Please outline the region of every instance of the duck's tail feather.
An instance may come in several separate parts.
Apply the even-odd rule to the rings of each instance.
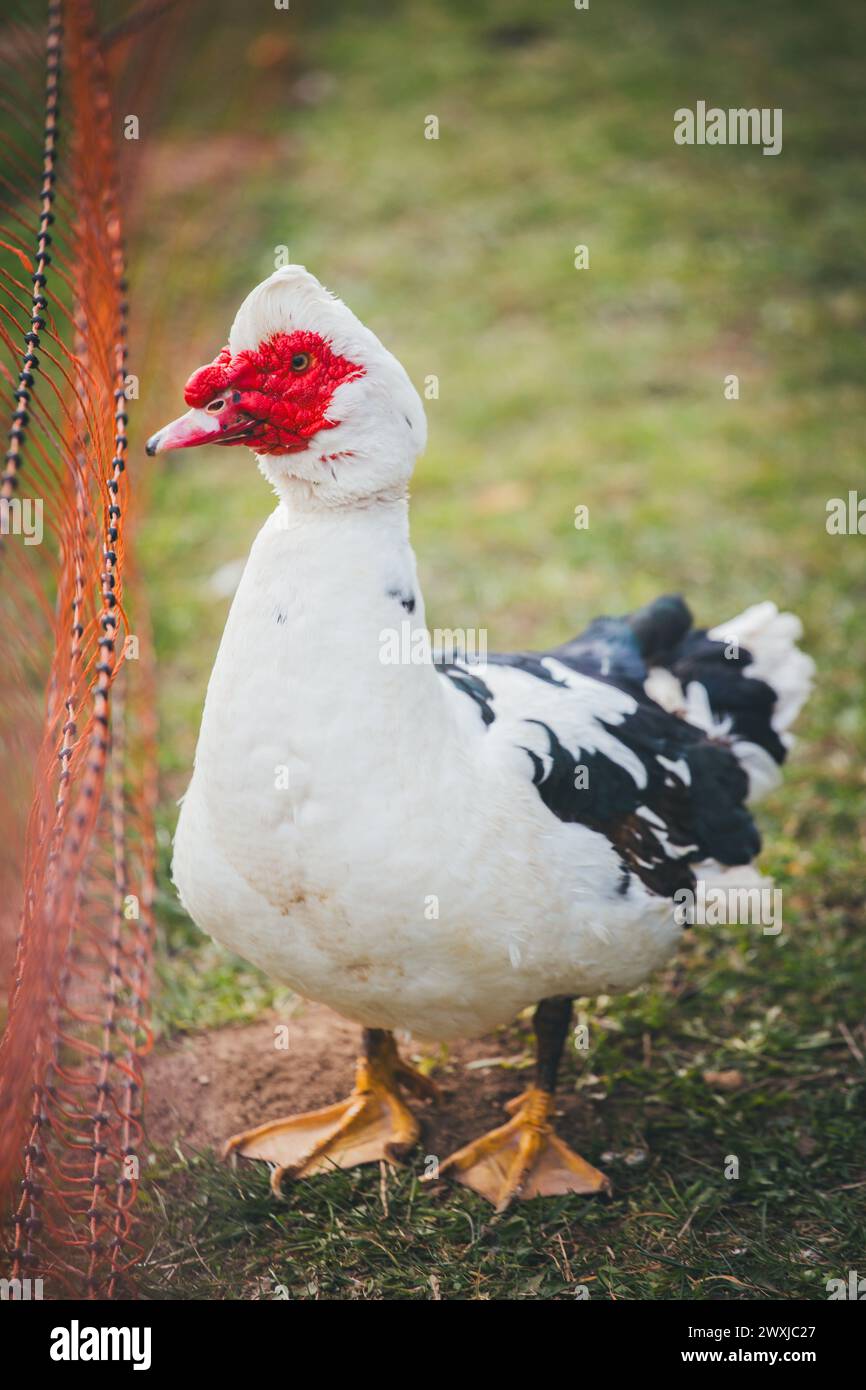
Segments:
[[[799,618],[790,613],[780,613],[773,602],[762,602],[710,630],[691,629],[688,609],[680,598],[664,598],[633,615],[630,621],[650,670],[645,683],[646,693],[665,708],[701,728],[714,738],[725,738],[750,778],[750,801],[760,797],[778,783],[780,767],[793,740],[790,728],[811,690],[815,663],[795,645],[803,632]]]

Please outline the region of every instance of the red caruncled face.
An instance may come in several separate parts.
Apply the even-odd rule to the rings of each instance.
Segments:
[[[233,356],[226,346],[212,363],[198,369],[188,380],[184,393],[186,404],[215,414],[223,439],[215,431],[212,443],[247,444],[263,455],[305,450],[310,438],[321,430],[335,427],[341,421],[327,417],[327,410],[337,386],[363,374],[363,368],[334,353],[326,341],[313,332],[278,333],[254,350],[242,350]]]

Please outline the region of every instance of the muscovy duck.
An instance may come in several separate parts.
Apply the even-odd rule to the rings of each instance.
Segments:
[[[761,842],[746,803],[774,784],[790,738],[787,731],[809,690],[813,662],[796,648],[799,620],[764,602],[708,631],[695,628],[681,598],[665,596],[629,616],[596,619],[583,634],[551,650],[490,656],[484,663],[425,652],[425,615],[408,528],[408,483],[426,438],[425,410],[405,370],[349,309],[301,266],[286,266],[251,291],[238,312],[226,348],[184,388],[189,411],[148,440],[148,454],[211,443],[250,448],[279,499],[250,552],[210,677],[193,771],[174,840],[173,876],[183,904],[201,929],[301,995],[324,1003],[363,1027],[363,1048],[350,1098],[324,1109],[267,1123],[229,1139],[226,1151],[269,1162],[273,1186],[334,1167],[405,1156],[421,1131],[405,1097],[431,1098],[437,1088],[397,1053],[395,1029],[432,1041],[479,1036],[533,1005],[538,1064],[532,1084],[510,1104],[511,1120],[450,1157],[439,1167],[504,1209],[515,1196],[609,1190],[608,1179],[558,1138],[553,1124],[555,1079],[575,997],[634,989],[671,956],[684,928],[673,897],[701,880],[733,886],[760,882],[751,864]],[[409,636],[409,661],[386,658],[395,631]]]

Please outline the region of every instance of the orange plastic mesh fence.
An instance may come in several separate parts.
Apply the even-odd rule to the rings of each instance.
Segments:
[[[126,468],[127,430],[126,290],[110,89],[92,0],[29,0],[0,26],[0,63],[5,71],[0,112],[0,389],[10,432],[0,491],[0,748],[4,774],[0,806],[0,962],[8,972],[7,1019],[0,1049],[0,1196],[5,1220],[3,1279],[41,1279],[43,1297],[111,1297],[131,1292],[127,1272],[139,1256],[133,1213],[139,1178],[142,1114],[141,1059],[147,1049],[154,857],[155,723],[148,613],[132,560],[133,501]]]

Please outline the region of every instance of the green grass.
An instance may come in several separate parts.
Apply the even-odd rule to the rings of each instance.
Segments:
[[[844,1044],[834,1033],[834,993],[863,971],[863,953],[822,951],[827,983],[814,999],[803,1000],[803,962],[780,945],[768,987],[753,950],[744,949],[731,932],[722,950],[699,943],[684,993],[653,990],[592,1015],[593,1056],[583,1072],[567,1057],[563,1087],[577,1086],[594,1116],[593,1142],[605,1144],[604,1164],[616,1186],[610,1203],[562,1197],[517,1207],[500,1219],[475,1195],[453,1187],[432,1196],[412,1169],[389,1173],[384,1186],[375,1168],[335,1174],[290,1190],[286,1202],[274,1202],[264,1172],[243,1167],[234,1174],[207,1154],[188,1159],[162,1153],[145,1195],[157,1244],[144,1273],[143,1292],[158,1298],[241,1298],[308,1297],[508,1298],[576,1297],[579,1285],[593,1298],[824,1298],[826,1281],[855,1266],[863,1237],[863,1086]],[[701,1073],[733,1067],[742,1072],[743,1086],[734,1094],[711,1091]],[[502,1045],[519,1055],[531,1040],[515,1031]],[[731,1155],[740,1160],[737,1179],[724,1176]],[[459,1084],[472,1087],[471,1072]]]
[[[419,3],[316,7],[298,0],[287,13],[235,19],[225,3],[182,32],[155,123],[145,130],[140,211],[132,240],[139,439],[179,411],[185,375],[221,347],[236,304],[283,244],[341,294],[402,358],[416,383],[437,374],[440,397],[427,403],[431,443],[414,482],[413,532],[431,625],[487,628],[494,649],[563,640],[597,612],[625,612],[663,591],[682,590],[700,620],[714,622],[767,595],[801,614],[821,676],[783,787],[761,810],[766,868],[784,892],[785,932],[755,941],[724,930],[684,951],[685,992],[661,985],[606,1006],[588,1066],[603,1081],[583,1088],[610,1150],[646,1149],[646,1163],[613,1165],[618,1194],[609,1206],[561,1199],[493,1222],[480,1200],[462,1192],[434,1199],[408,1176],[390,1179],[386,1224],[375,1170],[320,1180],[277,1208],[259,1175],[160,1159],[145,1199],[154,1254],[146,1276],[156,1296],[250,1297],[270,1278],[299,1296],[432,1297],[431,1273],[444,1297],[565,1297],[581,1282],[597,1297],[824,1297],[823,1281],[854,1268],[866,1234],[862,1070],[838,1026],[859,1037],[864,1011],[863,835],[864,785],[863,538],[826,535],[825,501],[861,486],[866,307],[861,234],[866,173],[857,158],[858,53],[866,20],[855,3],[699,6],[673,0],[575,12],[566,5]],[[273,1000],[272,987],[247,966],[205,946],[172,900],[168,840],[191,761],[204,686],[227,608],[207,587],[213,571],[244,554],[271,501],[251,461],[214,451],[153,469],[141,544],[155,616],[162,731],[160,1026],[165,1033],[244,1019]],[[672,111],[696,101],[784,108],[784,152],[774,160],[753,149],[675,147]],[[742,1091],[711,1094],[702,1070],[743,1069]],[[504,27],[532,21],[536,31],[515,46]],[[740,1154],[741,1178],[723,1179],[723,1154]],[[590,270],[573,269],[575,244],[589,244]],[[724,400],[723,378],[740,375],[740,400]],[[440,140],[422,138],[426,115],[439,115]],[[573,528],[577,504],[590,506],[590,529]],[[652,1039],[653,1069],[642,1066],[645,1033]]]

